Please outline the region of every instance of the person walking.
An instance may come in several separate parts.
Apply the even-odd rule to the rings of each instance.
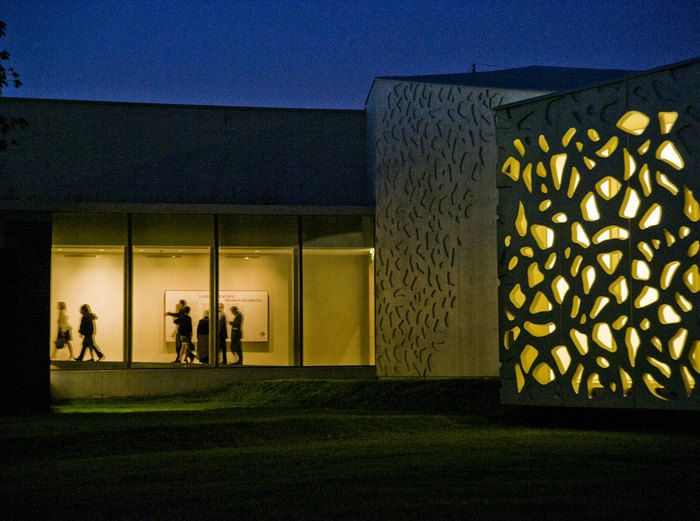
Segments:
[[[74,358],[74,355],[72,347],[72,337],[71,333],[72,327],[69,323],[69,317],[67,311],[67,307],[65,302],[60,301],[57,306],[58,308],[58,331],[57,336],[52,353],[51,358],[55,360],[58,350],[67,347],[69,352],[69,360]]]
[[[94,361],[94,353],[98,355],[97,362],[103,359],[104,355],[94,341],[94,337],[96,333],[95,321],[98,317],[94,314],[92,312],[88,304],[83,304],[80,309],[80,312],[82,316],[79,329],[79,333],[83,338],[81,351],[76,361],[82,361],[85,354],[85,351],[89,349],[91,357],[90,361]]]
[[[232,306],[231,308],[234,318],[231,322],[231,348],[232,354],[236,355],[236,359],[234,360],[233,365],[242,365],[243,361],[242,344],[242,340],[243,334],[242,329],[242,325],[244,317],[237,306]]]

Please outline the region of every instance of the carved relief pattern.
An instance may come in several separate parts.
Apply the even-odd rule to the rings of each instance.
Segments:
[[[472,218],[473,196],[481,180],[485,163],[495,164],[495,127],[492,109],[501,103],[503,96],[488,90],[402,82],[393,85],[385,99],[378,101],[374,148],[376,184],[377,312],[377,366],[379,376],[428,376],[436,358],[449,341],[448,329],[455,328],[458,278],[458,257],[461,244],[457,231],[459,225]]]
[[[614,102],[603,103],[597,127],[561,125],[555,130],[543,119],[539,134],[526,132],[514,139],[523,123],[522,111],[511,123],[511,146],[506,146],[499,189],[507,202],[499,207],[501,270],[500,306],[502,375],[512,393],[540,398],[548,388],[551,398],[571,401],[664,402],[698,402],[700,371],[700,328],[698,318],[700,289],[699,256],[700,186],[694,149],[697,144],[698,122],[692,105],[680,104],[677,91],[673,97],[660,97],[652,105],[633,96],[626,108],[621,102],[612,120],[603,114]],[[597,106],[589,104],[586,114],[593,114]],[[563,101],[557,105],[560,111],[569,106]]]

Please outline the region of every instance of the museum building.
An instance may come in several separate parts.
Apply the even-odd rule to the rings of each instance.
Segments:
[[[211,388],[238,379],[313,377],[501,377],[503,401],[515,404],[698,408],[694,379],[700,375],[697,254],[697,99],[698,59],[647,72],[541,67],[437,76],[375,78],[364,111],[215,107],[0,98],[0,116],[26,119],[27,127],[7,132],[18,144],[0,152],[0,241],[8,342],[17,353],[3,367],[3,410],[47,407],[50,398],[162,394]],[[222,302],[229,322],[233,305],[244,315],[241,368],[230,349],[224,362],[217,333],[199,339],[198,352],[208,363],[177,364],[173,312],[179,299],[187,300],[194,329],[206,313],[215,318]],[[95,339],[105,357],[96,363],[71,361],[68,347],[55,350],[59,302],[65,303],[73,330],[72,357],[80,356],[80,307],[86,303],[97,317]],[[644,142],[634,143],[637,176],[629,172],[633,143],[645,130],[657,164],[643,161]],[[660,290],[656,320],[639,313]],[[633,213],[626,190],[649,203]],[[612,239],[627,242],[611,251],[597,245]]]

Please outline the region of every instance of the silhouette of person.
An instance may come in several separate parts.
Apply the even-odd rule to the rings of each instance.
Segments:
[[[69,351],[69,360],[74,358],[72,346],[72,337],[71,333],[72,327],[69,323],[69,318],[65,302],[58,302],[58,329],[57,338],[52,351],[51,358],[55,359],[59,348],[59,344],[64,344],[60,347],[66,346]]]
[[[80,312],[82,316],[79,329],[79,333],[83,338],[81,351],[76,361],[82,361],[85,354],[85,351],[89,349],[91,357],[91,361],[94,361],[94,353],[97,353],[98,358],[97,361],[103,360],[104,355],[94,341],[94,337],[96,333],[95,321],[98,317],[92,313],[88,304],[83,304],[80,309]]]
[[[244,317],[237,306],[232,306],[231,308],[234,318],[231,322],[231,350],[232,354],[237,355],[237,359],[234,359],[233,365],[242,365],[243,361],[242,344],[242,340],[243,334],[242,329],[242,325]]]
[[[199,320],[196,331],[197,337],[197,356],[201,364],[208,364],[209,344],[209,311],[207,308],[203,313],[203,317]]]
[[[176,358],[174,362],[179,362],[180,360],[181,340],[177,325],[178,323],[178,318],[182,315],[184,307],[188,304],[185,299],[180,299],[178,303],[175,306],[175,312],[166,312],[163,316],[169,316],[174,317],[173,323],[176,325],[175,338],[175,344]]]
[[[175,362],[179,362],[184,359],[188,363],[194,360],[194,355],[190,349],[191,348],[193,328],[191,318],[189,314],[190,310],[190,306],[183,306],[181,315],[173,321],[178,325],[178,334],[180,338],[180,351]]]
[[[220,350],[222,353],[222,361],[223,365],[227,365],[227,340],[228,336],[227,329],[228,318],[225,312],[225,307],[223,303],[218,303],[217,331],[218,340],[217,347],[217,357]]]

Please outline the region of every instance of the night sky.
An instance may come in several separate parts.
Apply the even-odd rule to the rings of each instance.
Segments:
[[[600,1],[453,1],[449,0],[365,1],[315,1],[293,0],[259,1],[59,1],[0,0],[0,18],[7,23],[8,36],[0,41],[0,49],[8,49],[24,83],[20,90],[6,89],[6,96],[221,105],[323,108],[362,108],[374,77],[468,72],[473,62],[480,71],[535,65],[636,69],[647,69],[700,56],[700,0]]]

